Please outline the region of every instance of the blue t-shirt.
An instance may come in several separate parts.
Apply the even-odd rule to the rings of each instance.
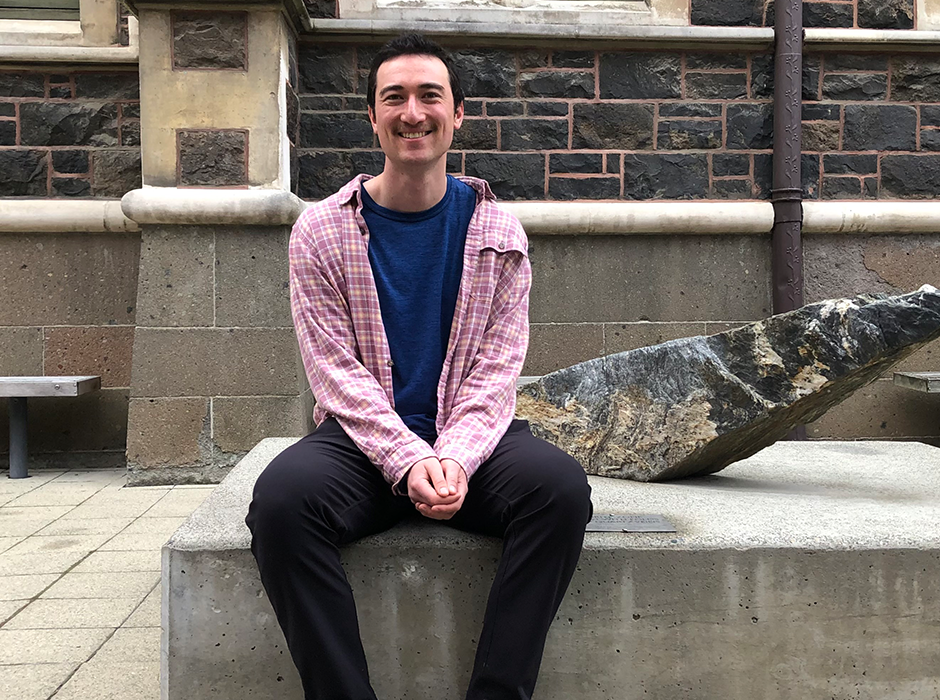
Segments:
[[[398,212],[378,205],[362,187],[362,213],[370,233],[368,255],[376,285],[382,316],[393,364],[392,369],[395,409],[409,429],[430,443],[436,439],[437,390],[450,335],[463,267],[463,258],[467,229],[476,205],[476,193],[473,188],[447,175],[447,190],[442,200],[430,209],[420,212]]]

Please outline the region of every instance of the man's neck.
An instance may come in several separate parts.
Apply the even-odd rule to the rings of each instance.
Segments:
[[[369,194],[376,203],[383,207],[400,212],[420,212],[431,208],[442,200],[447,190],[446,170],[443,162],[440,168],[436,168],[432,171],[424,170],[420,172],[404,172],[390,168],[388,164],[381,174],[364,183]]]

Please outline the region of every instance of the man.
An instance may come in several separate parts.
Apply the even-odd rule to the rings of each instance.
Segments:
[[[340,563],[339,546],[389,528],[414,511],[464,530],[504,537],[503,553],[488,602],[467,698],[471,700],[521,700],[532,695],[547,633],[577,563],[591,511],[590,492],[583,470],[571,456],[532,436],[525,421],[514,421],[515,385],[527,350],[530,274],[525,235],[517,220],[497,207],[485,181],[446,175],[446,155],[464,114],[462,90],[449,56],[436,44],[417,34],[391,40],[374,59],[368,85],[369,117],[387,161],[377,177],[358,176],[335,195],[308,208],[294,226],[290,246],[292,311],[306,369],[315,399],[318,429],[278,456],[258,478],[247,520],[263,583],[282,628],[308,700],[375,700],[360,639],[353,596]]]

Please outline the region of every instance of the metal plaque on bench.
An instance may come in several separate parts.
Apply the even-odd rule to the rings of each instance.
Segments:
[[[675,526],[659,514],[638,514],[634,515],[616,514],[596,514],[586,526],[586,532],[658,532],[671,533],[676,532]]]

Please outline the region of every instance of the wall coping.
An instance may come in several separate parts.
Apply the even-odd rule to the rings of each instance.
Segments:
[[[15,62],[22,63],[60,63],[135,64],[139,62],[139,46],[70,46],[0,45],[0,62],[7,63]]]
[[[282,190],[209,190],[162,188],[147,188],[131,191],[120,200],[0,199],[0,233],[39,232],[135,232],[140,224],[217,225],[291,225],[310,203]],[[694,235],[764,235],[770,233],[774,220],[772,203],[751,201],[587,202],[525,202],[502,202],[504,208],[518,217],[530,235],[638,235],[661,234]],[[940,201],[832,201],[826,202],[804,201],[804,234],[916,234],[940,232]]]

